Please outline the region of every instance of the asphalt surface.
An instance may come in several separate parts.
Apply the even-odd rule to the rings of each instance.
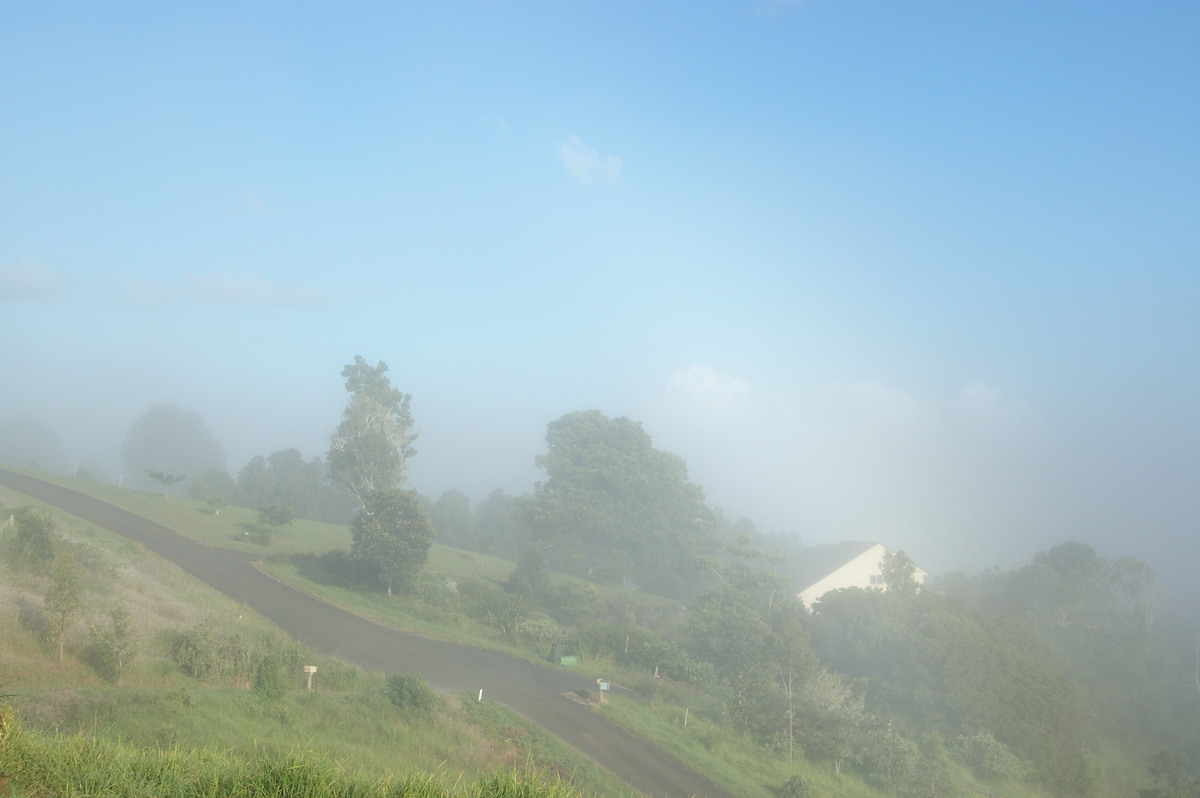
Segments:
[[[633,790],[655,798],[733,798],[666,754],[569,697],[577,689],[596,689],[595,679],[468,646],[430,639],[380,625],[328,604],[265,575],[237,553],[204,544],[168,528],[84,494],[0,468],[0,484],[139,543],[225,595],[265,616],[294,638],[319,651],[334,654],[368,669],[387,672],[418,672],[429,684],[449,691],[477,691],[519,713],[614,774]]]

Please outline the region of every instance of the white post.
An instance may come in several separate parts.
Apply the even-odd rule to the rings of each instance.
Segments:
[[[482,700],[483,690],[482,687],[479,691],[478,695],[477,702],[481,702]]]

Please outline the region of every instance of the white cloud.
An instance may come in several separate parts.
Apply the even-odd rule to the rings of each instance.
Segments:
[[[585,143],[576,134],[563,141],[557,141],[558,154],[569,174],[575,181],[583,185],[589,185],[597,183],[613,183],[620,179],[623,165],[620,159],[612,155],[602,155],[595,147]]]
[[[21,302],[44,303],[53,301],[64,295],[67,282],[61,275],[38,263],[30,261],[12,265],[0,264],[0,302]]]

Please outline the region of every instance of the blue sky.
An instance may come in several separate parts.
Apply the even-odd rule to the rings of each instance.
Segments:
[[[338,372],[355,354],[389,363],[394,384],[411,393],[420,439],[411,479],[425,493],[531,490],[546,423],[569,411],[594,408],[642,421],[659,446],[683,456],[715,505],[810,542],[869,537],[906,549],[935,569],[1008,566],[1057,541],[1084,538],[1109,554],[1140,553],[1163,571],[1184,551],[1200,555],[1200,367],[1200,102],[1200,7],[1191,2],[259,3],[4,3],[0,11],[0,418],[31,415],[56,429],[72,457],[119,469],[120,436],[149,405],[167,401],[198,412],[224,444],[233,473],[253,455],[293,446],[321,455],[345,399]]]

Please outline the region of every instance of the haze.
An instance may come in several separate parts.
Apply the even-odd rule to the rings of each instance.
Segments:
[[[1175,591],[1194,593],[1192,565],[1200,554],[1200,313],[1199,7],[1194,3],[727,3],[312,4],[4,3],[0,16],[0,420],[31,416],[57,432],[69,461],[118,477],[122,435],[154,403],[196,411],[223,444],[232,475],[252,456],[296,446],[308,457],[323,455],[346,398],[338,372],[357,355],[388,362],[393,383],[410,394],[419,437],[410,477],[424,494],[532,491],[546,424],[565,413],[593,408],[641,421],[658,447],[682,455],[714,506],[811,543],[870,538],[907,551],[930,572],[1016,566],[1055,542],[1086,540],[1107,556],[1142,556]]]

